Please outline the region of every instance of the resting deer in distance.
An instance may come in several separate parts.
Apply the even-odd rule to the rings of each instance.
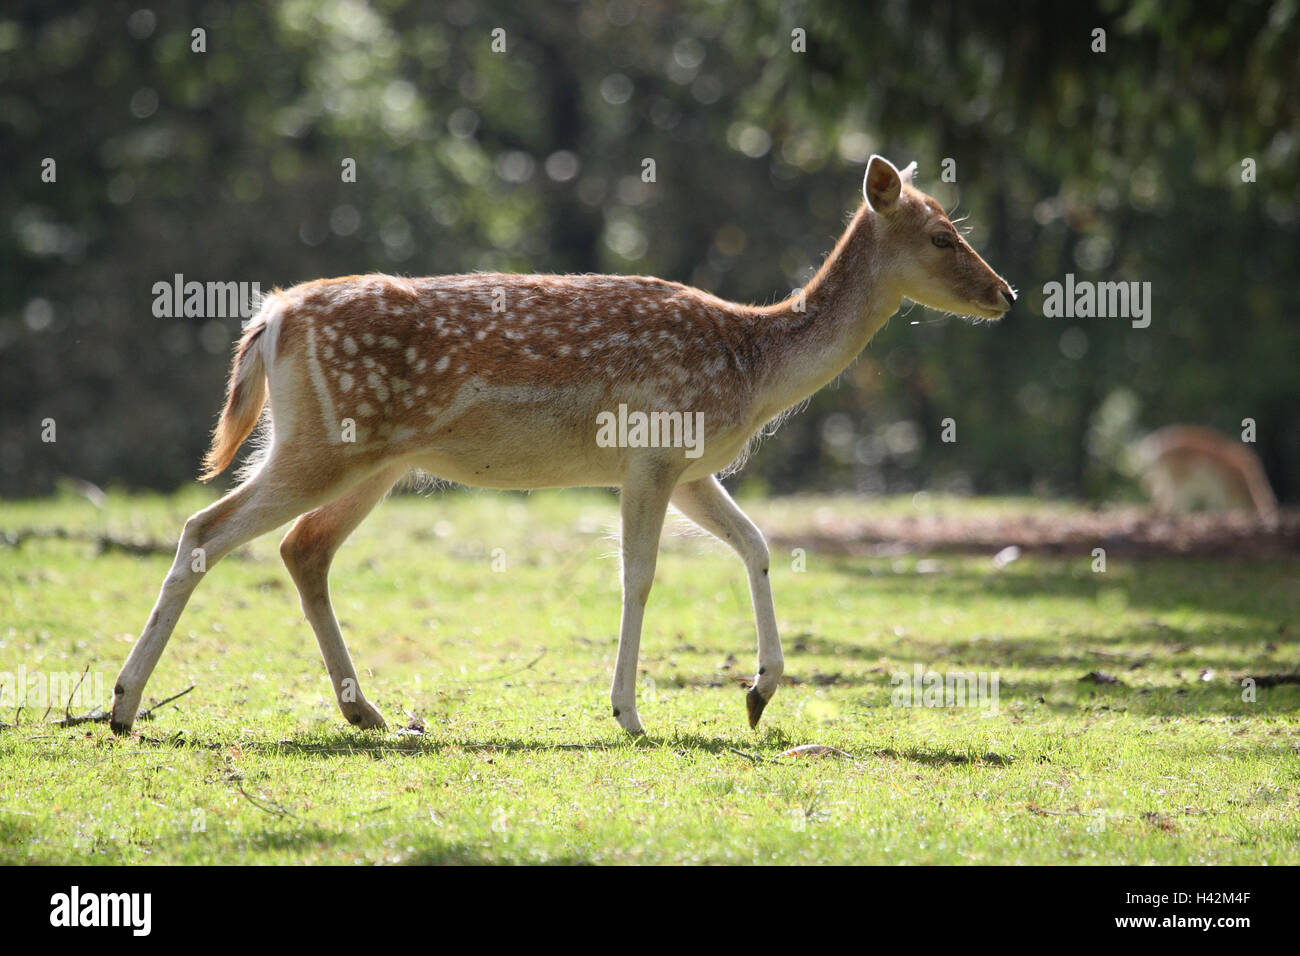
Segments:
[[[1164,427],[1146,436],[1133,450],[1141,480],[1157,510],[1174,513],[1198,510],[1240,509],[1253,511],[1267,527],[1276,527],[1279,519],[1278,503],[1260,459],[1246,444],[1207,427],[1179,424]]]
[[[383,716],[364,696],[331,605],[326,576],[337,548],[398,480],[415,468],[464,485],[504,489],[616,485],[621,491],[622,616],[611,693],[612,714],[626,732],[642,733],[634,685],[643,617],[655,570],[660,536],[668,504],[739,552],[747,570],[757,629],[757,673],[746,698],[749,724],[755,727],[785,669],[769,582],[769,553],[764,537],[724,490],[716,475],[738,461],[762,427],[830,382],[852,362],[905,298],[936,309],[987,319],[1001,318],[1017,296],[963,239],[937,202],[911,185],[915,163],[903,170],[873,155],[864,178],[864,201],[820,270],[800,292],[764,308],[731,303],[689,286],[642,276],[481,274],[416,278],[369,275],[310,282],[270,294],[237,345],[225,404],[206,459],[205,481],[227,468],[270,400],[265,446],[235,490],[188,519],[155,607],[116,680],[110,726],[121,734],[132,727],[144,688],[190,595],[212,565],[238,546],[296,518],[280,549],[320,647],[343,716],[356,727],[384,728]],[[662,426],[702,413],[704,440],[696,445],[645,440],[645,428],[618,429],[626,441],[597,441],[602,425],[630,408]]]

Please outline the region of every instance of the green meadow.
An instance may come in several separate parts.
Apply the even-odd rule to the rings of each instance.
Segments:
[[[151,607],[171,558],[98,545],[100,539],[173,545],[185,517],[212,498],[199,488],[168,497],[110,495],[101,509],[76,496],[3,505],[0,554],[0,722],[0,863],[253,863],[1031,863],[1294,864],[1300,862],[1300,686],[1243,686],[1244,676],[1300,672],[1300,567],[1293,561],[1111,560],[1102,574],[1085,558],[1024,557],[999,570],[987,555],[833,556],[773,548],[772,574],[789,678],[754,731],[746,725],[743,681],[754,668],[754,627],[742,565],[725,547],[670,516],[642,641],[639,705],[647,736],[628,738],[609,716],[608,694],[619,615],[616,498],[598,491],[507,495],[456,491],[391,497],[357,531],[334,562],[333,600],[368,697],[388,718],[388,731],[354,731],[340,717],[314,639],[277,551],[278,534],[263,537],[214,567],[193,598],[147,688],[144,705],[194,687],[120,739],[102,721],[59,727],[66,701],[16,703],[16,675],[81,674],[104,695],[71,708],[74,714],[109,702],[113,680]],[[745,501],[757,523],[797,541],[800,526],[824,508],[848,517],[913,508],[910,498]],[[997,699],[902,707],[893,678],[915,669],[997,676]],[[1040,508],[1032,502],[934,500],[929,506],[958,512]],[[31,528],[52,533],[12,540]]]

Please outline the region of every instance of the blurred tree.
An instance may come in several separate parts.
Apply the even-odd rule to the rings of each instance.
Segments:
[[[771,301],[809,277],[856,203],[863,164],[872,151],[921,165],[920,185],[970,219],[974,245],[1024,292],[1024,304],[999,324],[972,328],[915,308],[892,321],[848,374],[762,447],[741,477],[778,489],[1035,491],[1100,496],[1115,491],[1114,453],[1128,434],[1174,421],[1199,421],[1235,434],[1243,417],[1258,421],[1259,450],[1282,499],[1300,495],[1299,285],[1295,280],[1300,187],[1296,3],[1245,1],[1209,15],[1195,2],[1047,6],[815,3],[602,0],[528,6],[498,0],[198,2],[164,4],[11,2],[0,17],[0,192],[7,229],[0,230],[0,495],[45,493],[60,475],[168,489],[192,477],[216,411],[238,318],[156,318],[153,285],[173,278],[277,284],[373,270],[425,275],[478,269],[642,272],[690,282],[737,300]],[[1124,320],[1043,318],[1042,286],[1072,273],[1079,279],[1150,281],[1154,299],[1151,327],[1137,330]],[[944,418],[955,420],[957,442],[939,440]],[[56,421],[57,442],[42,442],[44,420]]]

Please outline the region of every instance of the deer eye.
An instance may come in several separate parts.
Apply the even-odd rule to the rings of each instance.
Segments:
[[[943,248],[951,248],[953,244],[951,236],[946,233],[940,233],[932,236],[932,242],[936,247]]]

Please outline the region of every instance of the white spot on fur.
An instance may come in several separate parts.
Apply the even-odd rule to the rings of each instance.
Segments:
[[[316,355],[315,326],[309,323],[307,327],[306,343],[307,361],[309,376],[317,397],[325,432],[331,442],[338,442],[340,434],[334,406],[323,369]]]

